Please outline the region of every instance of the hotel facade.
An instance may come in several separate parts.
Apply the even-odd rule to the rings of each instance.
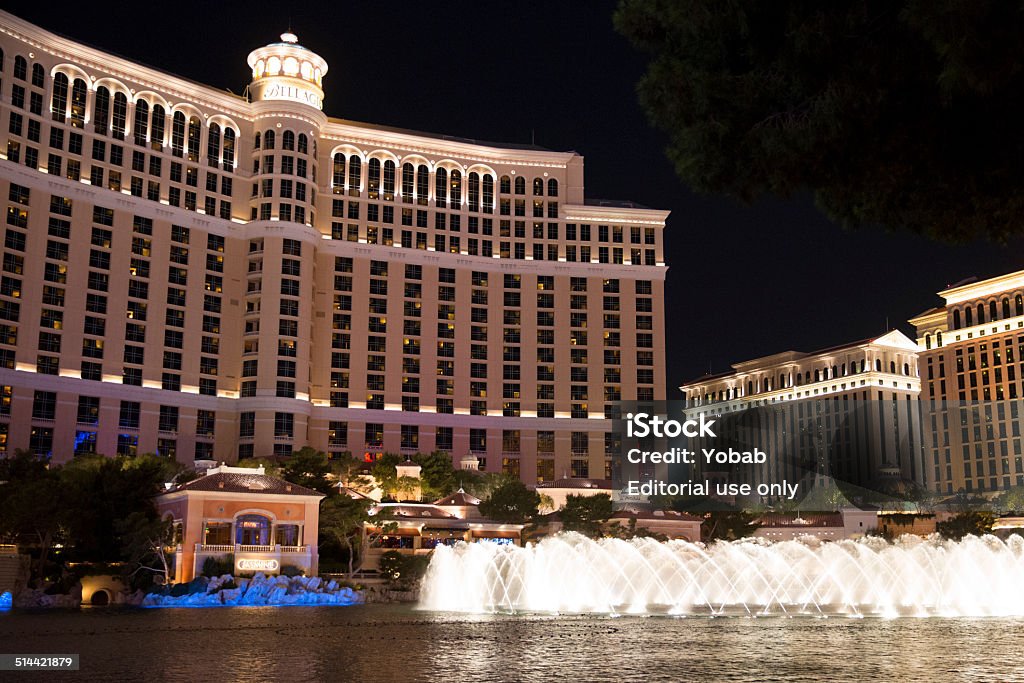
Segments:
[[[719,436],[738,440],[737,449],[757,447],[769,454],[766,463],[733,472],[701,472],[712,479],[717,476],[730,481],[754,484],[801,480],[811,476],[820,484],[826,476],[861,488],[870,487],[882,476],[891,474],[916,483],[924,483],[924,448],[919,398],[921,389],[917,343],[895,330],[878,337],[812,352],[789,351],[735,364],[729,372],[703,377],[681,386],[687,418],[709,415],[717,417]],[[724,448],[722,437],[702,442],[696,438],[690,448]]]
[[[584,163],[580,154],[469,141],[329,118],[322,112],[327,63],[290,34],[249,54],[247,96],[188,81],[59,37],[6,13],[0,13],[0,191],[7,202],[0,302],[0,441],[5,449],[28,448],[64,462],[77,453],[157,453],[186,462],[286,455],[306,445],[331,453],[447,451],[455,458],[476,456],[482,470],[509,472],[531,485],[563,476],[606,477],[617,446],[607,415],[618,400],[663,400],[665,356],[663,322],[663,231],[668,212],[584,198]]]
[[[928,488],[936,493],[974,492],[989,493],[1024,484],[1021,435],[1021,384],[1024,358],[1024,270],[988,279],[956,285],[939,292],[943,303],[909,320],[917,329],[923,385],[922,396],[928,417],[926,428],[928,466],[926,470]]]

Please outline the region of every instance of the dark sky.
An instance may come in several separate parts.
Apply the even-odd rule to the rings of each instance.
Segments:
[[[739,361],[790,349],[810,350],[881,334],[887,325],[911,332],[905,319],[937,303],[936,291],[973,274],[982,277],[1024,268],[1021,240],[1006,248],[984,243],[954,248],[905,234],[893,235],[873,228],[846,233],[822,217],[809,198],[763,200],[749,207],[720,198],[695,195],[677,179],[663,154],[667,137],[649,127],[635,97],[635,86],[646,60],[612,29],[612,1],[478,3],[453,1],[443,3],[337,0],[300,3],[152,2],[98,11],[92,4],[11,3],[6,9],[49,30],[185,77],[240,93],[249,80],[246,56],[251,49],[273,41],[290,24],[302,43],[327,60],[325,111],[331,116],[485,140],[537,144],[556,150],[576,150],[586,158],[586,192],[589,197],[630,200],[672,211],[666,231],[668,385],[670,389],[711,369],[718,372]]]

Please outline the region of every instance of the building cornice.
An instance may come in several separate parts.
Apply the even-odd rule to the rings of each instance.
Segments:
[[[137,86],[141,89],[152,89],[158,92],[175,97],[247,120],[251,120],[250,104],[244,97],[215,89],[153,68],[142,66],[123,58],[89,47],[47,31],[8,12],[0,10],[0,32],[57,58],[70,61],[79,66],[121,79]]]
[[[1024,288],[1024,270],[1022,270],[981,281],[942,290],[938,294],[945,299],[947,305],[953,305],[967,301],[1003,293],[1012,290]]]
[[[442,157],[448,157],[477,162],[564,169],[575,159],[583,158],[575,152],[558,152],[523,149],[509,149],[455,140],[445,140],[428,135],[394,130],[333,118],[329,118],[320,135],[322,144],[335,143],[346,143],[363,148],[364,156],[384,147],[394,147],[407,152]]]

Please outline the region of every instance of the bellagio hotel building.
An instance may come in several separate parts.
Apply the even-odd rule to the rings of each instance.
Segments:
[[[583,159],[578,153],[478,142],[328,118],[322,111],[327,63],[288,34],[248,55],[251,80],[246,97],[188,81],[57,36],[6,13],[0,13],[1,192],[7,203],[0,291],[0,438],[5,449],[28,448],[64,462],[78,453],[157,453],[183,461],[287,455],[306,445],[331,453],[448,452],[455,461],[474,455],[484,470],[509,472],[532,484],[566,475],[604,478],[617,443],[609,418],[617,400],[664,400],[663,233],[667,212],[630,204],[585,200]]]

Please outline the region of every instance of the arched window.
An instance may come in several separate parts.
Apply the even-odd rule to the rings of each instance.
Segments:
[[[452,170],[450,174],[450,180],[449,184],[450,190],[450,203],[452,208],[457,209],[461,208],[462,202],[462,176],[460,171],[456,170]]]
[[[925,339],[926,350],[932,348],[932,337],[930,333],[926,333],[924,337]]]
[[[271,524],[270,519],[264,515],[252,514],[247,514],[236,517],[235,526],[236,535],[235,543],[241,545],[269,545]]]
[[[838,375],[838,366],[833,366],[832,369],[831,374],[831,378],[835,379]]]
[[[936,346],[941,348],[942,344],[942,335],[941,331],[936,333]]]
[[[973,326],[973,310],[968,306],[965,310],[965,323],[967,327]]]
[[[494,180],[492,175],[484,175],[482,181],[482,207],[484,212],[489,214],[493,213],[494,201]]]
[[[815,369],[814,372],[814,382],[818,382],[821,381],[821,374],[819,369]]]
[[[558,197],[558,181],[553,178],[548,180],[548,196],[553,197]]]
[[[297,150],[299,153],[306,154],[308,153],[308,138],[304,133],[300,133],[298,136]]]
[[[370,199],[378,199],[380,190],[381,178],[381,164],[379,159],[371,158],[368,162],[368,195]]]
[[[470,211],[479,211],[480,189],[480,180],[478,172],[471,172],[468,177],[468,207]]]
[[[393,201],[395,195],[396,173],[396,164],[390,160],[386,160],[383,165],[383,185],[384,199],[387,201]]]
[[[896,365],[895,361],[890,361],[890,374],[896,374]]]
[[[989,318],[990,322],[998,319],[998,307],[997,302],[994,300],[989,303]]]
[[[978,324],[983,324],[985,321],[985,309],[984,304],[979,303],[977,306],[977,310]]]
[[[424,206],[428,205],[429,191],[429,170],[427,166],[420,164],[417,169],[416,191],[417,197],[417,204]]]
[[[263,144],[263,148],[269,150],[274,149],[275,145],[275,134],[273,130],[268,130],[264,133]]]
[[[54,78],[51,105],[52,120],[62,122],[66,120],[67,99],[69,82],[67,76],[62,73],[58,73]]]
[[[40,88],[44,87],[45,81],[45,71],[41,64],[35,63],[32,68],[32,85]]]
[[[290,151],[294,151],[295,145],[295,137],[294,133],[290,130],[285,130],[282,135],[282,150]]]
[[[207,150],[208,165],[215,168],[219,165],[221,133],[220,126],[216,123],[212,123],[209,128]]]
[[[151,120],[150,143],[152,149],[157,150],[162,150],[164,145],[165,133],[166,112],[162,105],[155,103],[152,109]]]
[[[1002,315],[1003,319],[1011,317],[1011,309],[1009,299],[1004,297],[1002,300]]]
[[[442,208],[446,207],[447,203],[448,183],[448,176],[446,168],[437,168],[435,175],[435,205]]]
[[[172,122],[171,147],[173,155],[179,157],[183,156],[185,135],[185,115],[180,111],[173,113]]]
[[[910,367],[908,363],[904,363],[903,368],[903,373],[906,377],[910,375]]]
[[[361,191],[361,160],[359,156],[353,154],[349,157],[348,184],[348,195],[358,197]]]
[[[25,80],[27,76],[27,60],[22,56],[19,55],[15,57],[14,66],[14,78],[21,80]]]
[[[113,98],[112,117],[112,134],[116,139],[123,140],[126,132],[127,124],[127,98],[125,94],[121,92],[116,92]]]
[[[149,110],[148,103],[144,100],[139,100],[135,106],[135,112],[133,124],[133,138],[136,145],[145,146],[149,120]]]
[[[504,175],[500,177],[499,186],[499,192],[502,194],[511,194],[511,180],[508,175]]]
[[[882,370],[882,363],[880,359],[876,359],[875,362],[875,368],[876,372],[881,372]]]
[[[747,394],[751,396],[754,392],[753,385],[752,381],[748,381],[747,386]]]
[[[959,309],[953,311],[953,325],[954,329],[961,329],[961,314]]]
[[[521,176],[516,177],[514,182],[515,186],[515,194],[520,195],[525,195],[526,191],[525,178]]]
[[[110,94],[108,89],[103,86],[99,86],[96,91],[94,113],[93,111],[94,129],[96,133],[105,135],[108,133],[110,108]]]
[[[404,163],[402,169],[402,192],[403,202],[411,203],[413,194],[415,177],[415,170],[413,164],[409,163]]]
[[[346,175],[346,158],[344,154],[339,152],[334,155],[333,163],[332,184],[334,194],[343,194]]]
[[[254,137],[254,149],[261,149],[261,133],[257,132]]]
[[[543,180],[540,178],[535,178],[533,181],[533,196],[543,196],[544,184]]]
[[[762,391],[766,392],[770,390],[770,383],[769,378],[763,378],[762,385]]]
[[[81,79],[75,79],[72,86],[71,95],[71,106],[70,110],[71,116],[71,126],[78,128],[84,128],[85,112],[86,107],[87,89],[86,83]]]
[[[194,162],[198,161],[200,154],[201,131],[202,127],[199,119],[193,116],[189,118],[188,133],[188,160]]]
[[[1015,295],[1015,315],[1017,316],[1024,315],[1024,297],[1020,294]]]
[[[778,388],[781,389],[786,387],[785,379],[785,375],[784,374],[780,374],[778,382]]]
[[[236,136],[235,131],[231,128],[225,128],[224,133],[223,166],[224,170],[229,171],[233,170],[235,159],[235,150]]]

